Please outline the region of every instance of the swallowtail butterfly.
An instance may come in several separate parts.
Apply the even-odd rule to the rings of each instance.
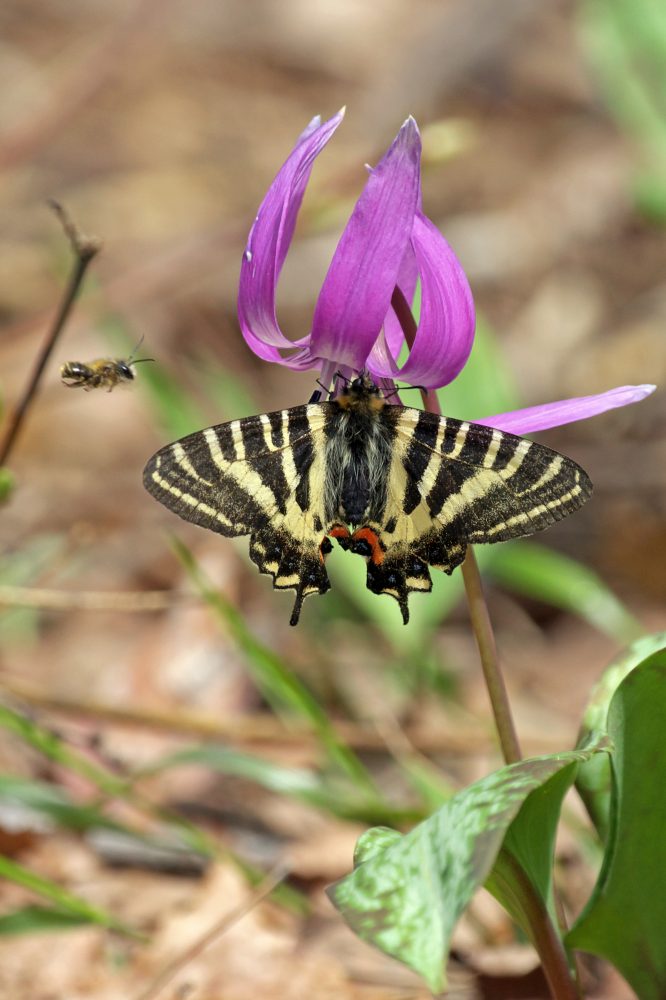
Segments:
[[[335,538],[343,548],[366,558],[368,589],[395,597],[407,624],[409,593],[431,591],[430,565],[449,574],[463,561],[468,544],[498,542],[542,530],[582,506],[593,490],[587,474],[573,461],[541,445],[500,430],[390,403],[367,374],[361,373],[336,398],[233,421],[202,430],[159,450],[146,465],[143,484],[156,499],[184,519],[227,536],[250,535],[250,556],[261,572],[272,575],[274,587],[297,592],[290,624],[298,623],[304,597],[330,588],[325,561]]]

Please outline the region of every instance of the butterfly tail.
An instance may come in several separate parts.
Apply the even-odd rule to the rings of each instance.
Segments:
[[[330,589],[330,583],[324,564],[324,551],[313,546],[304,548],[288,535],[282,535],[272,532],[260,532],[251,534],[250,547],[250,557],[257,566],[260,572],[272,576],[274,589],[292,589],[296,591],[296,599],[290,620],[291,625],[297,625],[305,597],[315,593],[324,594]]]
[[[409,622],[408,595],[415,592],[427,593],[432,590],[432,583],[427,564],[410,553],[393,558],[386,558],[381,562],[373,562],[372,558],[367,559],[367,586],[373,593],[390,595],[398,602],[405,625]]]

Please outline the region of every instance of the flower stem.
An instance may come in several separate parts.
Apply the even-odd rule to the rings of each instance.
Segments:
[[[524,869],[512,853],[506,849],[502,849],[495,869],[501,872],[505,880],[510,879],[513,897],[519,899],[524,916],[529,926],[533,944],[541,960],[544,974],[554,1000],[579,1000],[581,994],[571,973],[562,941],[553,924],[544,903]]]
[[[497,652],[493,631],[485,600],[477,563],[471,546],[469,546],[462,570],[470,613],[471,623],[476,639],[487,689],[504,758],[507,764],[519,761],[522,757]],[[417,328],[412,312],[401,290],[396,286],[392,297],[391,304],[403,330],[408,347],[413,346]],[[435,391],[422,389],[424,408],[430,412],[441,414],[438,397]]]
[[[76,299],[87,268],[92,259],[101,248],[100,242],[93,238],[84,237],[73,224],[62,207],[55,200],[49,203],[60,220],[74,252],[75,260],[71,274],[55,320],[38,357],[31,376],[20,400],[10,417],[0,445],[0,466],[5,466],[39,385],[43,372],[56,343],[63,329],[72,307]]]
[[[502,752],[506,763],[511,764],[523,759],[512,716],[510,705],[497,651],[493,630],[483,591],[482,582],[473,548],[470,546],[461,568],[469,607],[470,618],[479,651],[483,673],[491,704]]]
[[[515,728],[478,567],[472,546],[468,546],[466,557],[461,567],[469,608],[471,623],[479,651],[483,673],[505,762],[511,764],[523,759]],[[570,971],[562,941],[529,877],[517,860],[511,856],[511,879],[528,903],[526,915],[532,937],[554,1000],[575,1000],[580,994]],[[410,350],[413,345],[417,328],[412,312],[401,290],[397,286],[392,297],[391,304],[404,332]],[[424,408],[432,413],[442,414],[436,391],[422,389]]]

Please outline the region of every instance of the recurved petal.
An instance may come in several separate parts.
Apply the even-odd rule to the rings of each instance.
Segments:
[[[245,339],[251,349],[263,359],[298,367],[303,366],[303,352],[299,353],[297,365],[292,364],[295,358],[285,359],[278,349],[293,348],[294,344],[283,335],[276,318],[276,286],[293,234],[297,216],[315,159],[332,136],[345,115],[343,110],[321,125],[319,117],[313,119],[299,138],[294,149],[276,176],[262,202],[249,235],[241,266],[238,302],[239,322]]]
[[[472,293],[461,264],[450,246],[434,224],[419,211],[415,217],[412,242],[421,282],[421,303],[420,318],[414,343],[400,377],[410,383],[435,388],[448,384],[458,375],[466,363],[472,348],[475,329],[475,311]]]
[[[383,329],[368,358],[367,367],[377,378],[381,378],[383,373],[392,369],[397,372],[397,364],[395,360],[399,357],[405,342],[404,331],[391,305],[384,321]],[[416,259],[410,240],[400,266],[396,283],[408,304],[412,305],[419,277]]]
[[[320,293],[314,314],[310,348],[312,354],[325,359],[336,360],[358,371],[363,368],[382,327],[410,237],[419,196],[420,139],[416,123],[411,118],[406,121],[386,154],[370,175],[339,242]]]
[[[524,435],[566,424],[591,417],[611,409],[628,405],[642,400],[654,392],[657,386],[650,384],[618,387],[600,394],[568,399],[483,418],[474,422],[520,435]]]
[[[461,265],[450,246],[432,222],[417,210],[409,247],[421,281],[421,303],[420,318],[414,343],[408,358],[398,376],[400,380],[433,388],[448,384],[459,374],[468,359],[473,343],[475,324],[475,313],[472,293]],[[395,375],[395,365],[382,365],[380,352],[374,351],[371,360],[371,369],[376,376]],[[397,355],[395,346],[398,341],[394,334],[386,337],[394,359]],[[390,325],[386,332],[394,331]]]

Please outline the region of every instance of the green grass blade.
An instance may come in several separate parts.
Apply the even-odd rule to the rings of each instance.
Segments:
[[[6,705],[0,704],[0,726],[20,737],[25,742],[43,754],[49,759],[88,779],[101,791],[107,795],[123,797],[127,792],[128,784],[125,779],[120,779],[111,772],[93,763],[84,756],[71,748],[54,733]]]
[[[1,505],[7,502],[13,493],[16,483],[13,473],[6,467],[0,467],[0,505]]]
[[[438,390],[438,396],[444,415],[471,421],[478,420],[488,415],[517,409],[521,403],[511,372],[507,364],[498,339],[493,331],[482,318],[478,318],[473,348],[468,361],[463,370],[450,385]]]
[[[88,924],[91,920],[61,909],[30,905],[0,916],[0,935],[9,935],[28,934],[45,931],[60,931]]]
[[[208,744],[184,749],[160,759],[142,770],[142,774],[153,774],[176,767],[198,765],[223,774],[247,779],[277,794],[288,796],[328,812],[340,818],[371,823],[388,823],[401,824],[422,818],[423,810],[395,808],[367,795],[365,791],[345,778],[339,779],[302,768],[283,767],[256,756],[225,747]]]
[[[290,712],[310,723],[332,762],[375,798],[377,793],[374,783],[355,753],[339,739],[323,708],[278,655],[264,645],[252,635],[239,611],[214,588],[187,547],[176,538],[172,543],[178,557],[185,568],[197,591],[230,631],[239,647],[243,651],[255,682],[275,711],[279,713]]]
[[[36,578],[60,564],[66,547],[63,536],[43,533],[27,541],[17,551],[5,552],[0,559],[0,584],[12,586],[24,586],[29,584]],[[0,613],[0,640],[3,644],[13,641],[23,641],[35,634],[40,613],[34,608],[1,608]]]
[[[321,806],[325,799],[325,793],[320,779],[316,773],[302,768],[288,768],[280,766],[256,756],[225,747],[210,745],[190,747],[161,758],[142,770],[142,774],[154,774],[180,766],[200,765],[223,774],[247,779],[281,795],[287,795]]]
[[[53,822],[64,828],[80,831],[84,831],[94,827],[112,827],[116,829],[128,829],[108,820],[97,806],[93,805],[73,803],[64,791],[56,785],[0,774],[0,803],[17,803],[29,810],[47,817]]]
[[[147,396],[160,427],[171,437],[179,438],[199,429],[207,423],[204,412],[194,400],[193,394],[183,389],[179,381],[168,372],[157,359],[155,363],[147,362],[137,367],[137,381]],[[136,339],[123,320],[116,316],[107,316],[101,326],[112,344],[116,354],[128,357],[136,345]],[[143,344],[142,348],[148,356],[153,356],[151,346]]]
[[[55,883],[7,857],[0,855],[0,876],[9,880],[23,887],[54,904],[57,909],[77,919],[81,922],[97,924],[126,934],[137,936],[136,932],[104,910],[94,906]]]
[[[0,704],[0,726],[18,736],[49,759],[87,779],[106,797],[119,798],[129,802],[139,810],[172,826],[179,832],[184,842],[193,849],[207,856],[213,857],[219,854],[219,847],[199,828],[177,814],[145,799],[134,787],[135,777],[119,778],[111,772],[93,763],[83,755],[72,749],[52,731],[38,724],[5,705]]]
[[[666,6],[659,0],[585,0],[580,9],[579,22],[582,47],[598,77],[609,108],[623,131],[635,141],[640,153],[638,176],[634,184],[638,206],[654,221],[663,224],[666,219],[666,183],[663,178],[666,162],[666,23]]]
[[[592,570],[575,560],[536,543],[521,541],[497,546],[493,551],[491,560],[487,564],[490,575],[500,584],[510,590],[573,613],[616,641],[624,644],[637,638],[644,631],[640,623]]]

